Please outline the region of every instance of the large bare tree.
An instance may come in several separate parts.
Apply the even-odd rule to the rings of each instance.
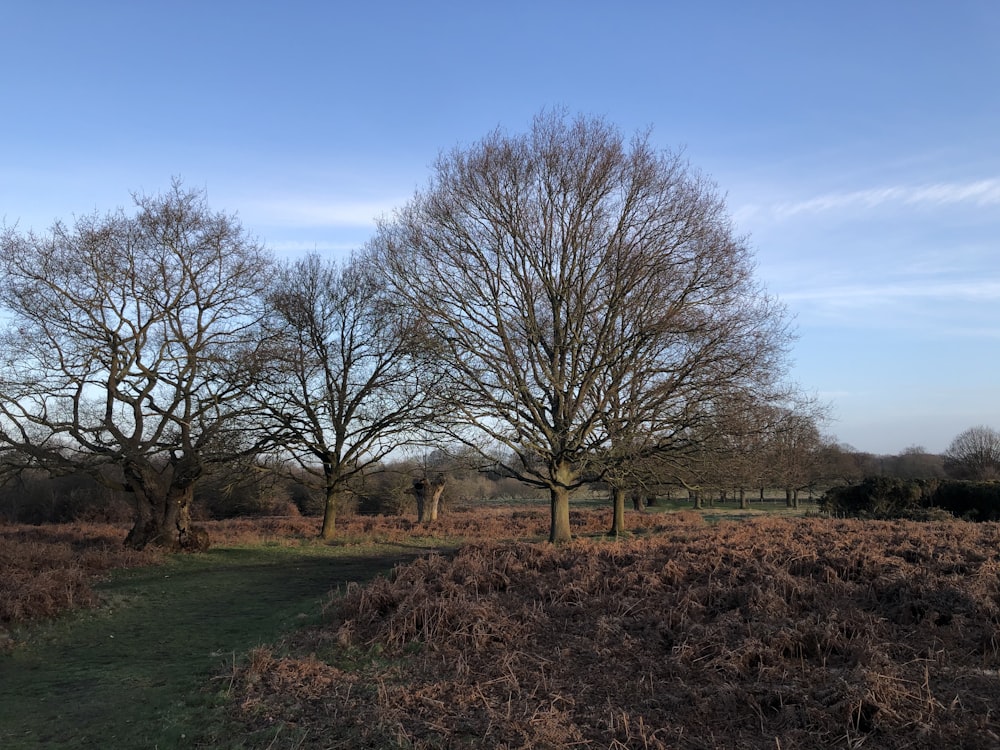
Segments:
[[[644,452],[675,444],[714,396],[753,382],[779,363],[786,337],[782,311],[755,281],[750,247],[734,230],[714,185],[690,167],[680,155],[657,151],[643,133],[629,140],[604,120],[549,112],[536,117],[529,132],[518,136],[496,131],[474,145],[441,155],[429,186],[380,227],[374,240],[398,296],[419,313],[447,351],[442,362],[461,422],[474,430],[457,435],[489,454],[515,457],[502,467],[528,484],[547,489],[551,500],[551,542],[570,539],[569,500],[571,491],[600,474],[642,440]]]
[[[974,480],[992,480],[1000,477],[1000,432],[983,424],[966,430],[954,438],[944,454],[945,466],[949,473],[958,478]]]
[[[255,350],[260,346],[260,304],[270,258],[232,216],[210,211],[203,192],[187,190],[177,181],[162,195],[134,196],[136,211],[85,216],[70,227],[58,221],[46,235],[5,228],[0,239],[3,273],[0,296],[7,324],[2,337],[6,356],[0,366],[0,436],[9,447],[51,469],[83,468],[133,496],[136,522],[125,541],[131,545],[199,546],[203,541],[192,527],[189,512],[195,486],[208,461],[221,460],[245,448],[246,435],[235,423],[242,418],[244,389],[256,372]]]
[[[437,398],[432,371],[425,366],[427,340],[420,322],[411,310],[393,305],[386,295],[384,275],[368,255],[356,255],[343,264],[311,254],[286,267],[278,274],[268,297],[271,306],[267,325],[275,333],[271,376],[261,380],[259,407],[269,416],[284,455],[317,479],[325,496],[322,538],[333,538],[336,515],[350,481],[414,438],[428,421]]]

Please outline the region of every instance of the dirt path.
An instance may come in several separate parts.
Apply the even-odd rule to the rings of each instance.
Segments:
[[[181,556],[162,567],[126,571],[100,589],[108,601],[105,607],[38,627],[27,644],[0,659],[0,749],[242,747],[225,736],[223,706],[226,683],[224,675],[233,658],[260,644],[272,642],[287,630],[315,620],[328,592],[347,582],[367,580],[413,555],[344,557],[321,547],[213,551],[205,555]]]

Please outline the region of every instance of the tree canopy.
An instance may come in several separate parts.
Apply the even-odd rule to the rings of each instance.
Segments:
[[[713,403],[735,392],[765,392],[778,373],[789,335],[783,311],[755,280],[750,244],[736,233],[714,185],[675,153],[655,151],[645,133],[628,139],[604,120],[551,112],[538,115],[527,133],[512,135],[498,130],[469,147],[440,156],[429,186],[379,228],[373,243],[401,303],[416,309],[444,350],[439,364],[457,405],[453,435],[504,463],[504,470],[551,493],[551,541],[569,539],[569,491],[638,454],[679,449],[697,437],[699,427],[709,421]]]
[[[262,343],[260,303],[271,258],[232,216],[209,210],[204,194],[175,183],[164,195],[135,196],[135,211],[81,217],[71,228],[58,221],[47,235],[5,228],[0,239],[3,277],[0,281],[0,299],[7,317],[0,374],[4,398],[0,400],[0,440],[17,455],[52,468],[86,468],[97,477],[130,493],[135,500],[136,522],[127,541],[138,548],[150,542],[185,546],[196,544],[188,515],[193,489],[207,461],[220,460],[244,449],[243,398],[259,364],[255,356]]]

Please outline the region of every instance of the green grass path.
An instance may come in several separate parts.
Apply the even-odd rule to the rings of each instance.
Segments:
[[[230,748],[254,746],[226,734],[224,706],[226,679],[212,679],[225,674],[232,660],[257,645],[273,642],[284,632],[316,620],[326,593],[347,581],[361,581],[388,570],[405,556],[358,552],[351,557],[335,548],[314,545],[298,547],[266,547],[216,550],[201,555],[177,556],[161,567],[122,571],[100,589],[107,601],[103,607],[31,628],[26,643],[0,659],[0,749],[15,750],[41,748]]]

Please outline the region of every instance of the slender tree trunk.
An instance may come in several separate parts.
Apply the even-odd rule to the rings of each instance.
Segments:
[[[701,494],[699,490],[695,490],[690,493],[690,496],[693,501],[693,508],[697,510],[703,509],[703,502]]]
[[[413,479],[412,489],[416,504],[418,523],[425,523],[425,510],[426,484],[423,479]]]
[[[435,482],[431,484],[431,495],[429,499],[429,522],[436,522],[438,516],[440,500],[443,494],[445,483],[443,477],[439,477]]]
[[[624,488],[612,485],[611,496],[613,508],[613,519],[611,528],[608,533],[609,536],[616,537],[621,535],[625,532],[624,513],[626,492]]]
[[[643,500],[643,496],[641,492],[637,490],[632,492],[631,497],[633,508],[635,511],[642,512],[644,509]]]

